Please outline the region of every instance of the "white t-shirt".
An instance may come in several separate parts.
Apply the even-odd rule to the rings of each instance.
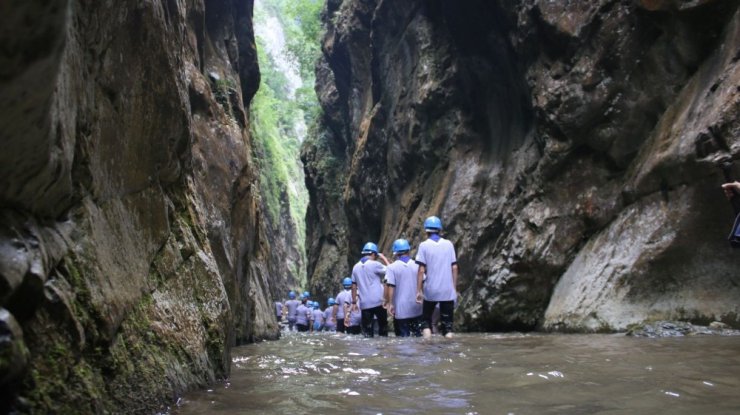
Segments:
[[[416,302],[418,264],[411,260],[405,262],[399,259],[387,267],[386,280],[387,284],[395,286],[392,302],[395,309],[395,317],[399,319],[404,319],[422,316],[422,305]]]
[[[319,309],[314,309],[312,312],[312,319],[315,323],[317,322],[323,325],[324,323],[324,312]]]
[[[310,320],[311,312],[311,310],[307,307],[301,303],[296,310],[296,324],[304,325],[308,325],[308,321]]]
[[[287,309],[287,316],[288,320],[292,320],[295,321],[296,317],[296,311],[301,302],[297,300],[290,300],[286,301],[285,306]]]
[[[332,329],[336,327],[336,325],[334,321],[332,321],[333,305],[331,306],[326,308],[323,313],[324,319],[324,323],[328,328],[332,328]]]
[[[361,311],[355,311],[351,308],[350,307],[349,321],[347,326],[349,327],[358,326],[361,324]],[[360,308],[361,310],[362,305],[362,301],[358,298],[358,308]]]
[[[382,305],[384,292],[383,281],[386,271],[386,267],[379,262],[368,258],[364,263],[360,261],[353,267],[352,276],[353,283],[357,285],[358,296],[362,299],[362,309],[370,309]]]
[[[336,305],[338,306],[337,315],[337,319],[342,319],[345,317],[344,308],[344,304],[351,306],[352,299],[350,290],[344,290],[339,293],[335,299]]]
[[[452,272],[452,265],[456,263],[456,256],[454,247],[450,241],[442,238],[435,242],[433,239],[427,239],[419,245],[418,251],[416,257],[417,264],[426,266],[426,279],[423,286],[424,297],[428,301],[455,301],[456,295]]]

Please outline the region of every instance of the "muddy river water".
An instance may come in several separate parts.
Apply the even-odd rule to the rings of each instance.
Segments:
[[[206,390],[185,395],[170,413],[177,414],[517,414],[740,414],[740,337],[692,337],[657,339],[636,338],[619,335],[528,335],[460,334],[453,339],[365,338],[335,334],[289,334],[278,341],[258,343],[233,349],[231,378]]]

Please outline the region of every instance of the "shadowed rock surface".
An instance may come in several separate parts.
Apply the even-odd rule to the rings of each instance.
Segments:
[[[719,161],[740,158],[740,19],[737,2],[717,0],[696,2],[603,0],[590,2],[510,1],[422,1],[328,0],[324,18],[328,28],[317,70],[317,90],[324,112],[318,133],[304,145],[303,156],[311,200],[308,213],[309,278],[313,289],[324,295],[334,294],[366,240],[377,241],[387,254],[394,238],[405,237],[419,245],[423,218],[434,213],[443,219],[446,234],[458,249],[461,301],[456,314],[458,327],[469,330],[543,329],[569,331],[614,331],[645,320],[721,321],[734,327],[740,326],[737,311],[740,278],[737,255],[724,240],[732,222],[732,210],[718,187],[723,181]]]
[[[24,413],[151,413],[187,389],[228,375],[230,345],[279,335],[270,295],[269,243],[261,216],[246,108],[260,83],[251,23],[253,2],[229,0],[100,2],[23,0],[0,3],[2,53],[0,57],[0,131],[3,148],[0,157],[0,412],[12,405]]]

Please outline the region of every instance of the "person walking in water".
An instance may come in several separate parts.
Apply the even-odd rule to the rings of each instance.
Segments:
[[[313,308],[312,313],[312,332],[321,332],[324,327],[324,314],[320,307],[319,302],[314,301],[312,304]]]
[[[289,331],[293,331],[296,321],[296,312],[299,305],[301,304],[300,301],[296,300],[296,294],[293,290],[288,293],[289,300],[285,302],[284,308],[284,312],[286,315],[288,323]]]
[[[356,304],[358,307],[353,307],[347,306],[345,313],[344,326],[345,324],[345,330],[347,334],[358,335],[362,333],[362,329],[361,325],[362,319],[362,314],[360,310],[361,304],[362,303],[361,298],[358,298]]]
[[[353,268],[352,275],[352,311],[361,310],[362,328],[364,336],[374,337],[373,326],[374,318],[377,317],[378,325],[378,335],[383,336],[388,336],[387,323],[387,313],[385,301],[384,277],[386,272],[386,267],[377,260],[380,259],[385,265],[389,265],[387,258],[379,252],[376,244],[369,242],[364,245],[361,252],[363,256]],[[357,304],[358,294],[362,301],[362,308]]]
[[[351,305],[352,300],[352,296],[351,292],[352,282],[351,278],[344,278],[342,281],[343,289],[336,297],[332,317],[336,323],[337,331],[341,333],[345,333],[345,320],[346,314]]]
[[[394,318],[394,325],[398,337],[421,336],[421,329],[422,305],[416,302],[417,278],[419,266],[409,257],[410,245],[406,239],[399,239],[393,242],[392,250],[397,259],[387,267],[386,276],[386,281],[388,288],[389,312]]]
[[[308,301],[305,297],[301,303],[296,310],[296,320],[295,325],[298,332],[305,332],[309,331],[309,322],[311,318],[311,310],[307,305]]]
[[[327,308],[323,311],[324,319],[324,327],[326,331],[335,332],[337,327],[336,318],[332,316],[334,312],[335,298],[329,298]]]
[[[458,266],[454,246],[450,241],[441,237],[442,223],[438,217],[432,216],[424,220],[424,226],[428,239],[422,242],[419,246],[415,261],[419,266],[417,274],[417,291],[416,302],[423,305],[423,315],[422,322],[423,334],[426,339],[431,336],[431,321],[435,306],[439,304],[443,335],[448,338],[452,337],[454,302],[457,296]],[[426,273],[426,280],[423,278]]]

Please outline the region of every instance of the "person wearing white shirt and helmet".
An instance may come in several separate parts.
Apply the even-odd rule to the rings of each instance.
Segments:
[[[442,327],[441,332],[445,337],[452,338],[454,302],[457,296],[457,289],[458,269],[455,248],[450,241],[441,237],[442,223],[438,217],[432,216],[425,220],[424,225],[428,238],[419,245],[416,257],[416,262],[419,266],[417,277],[417,303],[423,304],[422,332],[425,337],[431,337],[431,319],[436,305],[439,304]]]
[[[406,239],[399,239],[393,242],[393,253],[398,259],[388,266],[386,272],[386,281],[388,288],[389,312],[394,318],[397,337],[421,336],[420,328],[422,313],[422,305],[416,302],[417,275],[419,266],[409,257],[410,245]]]
[[[368,242],[364,246],[361,252],[363,256],[353,268],[352,273],[352,297],[353,311],[361,309],[362,326],[363,334],[368,337],[373,337],[373,321],[377,318],[380,336],[388,336],[388,324],[385,297],[384,277],[386,272],[386,267],[377,260],[379,259],[388,266],[388,259],[378,251],[376,243]],[[362,308],[358,306],[357,302],[358,295],[361,300]]]

